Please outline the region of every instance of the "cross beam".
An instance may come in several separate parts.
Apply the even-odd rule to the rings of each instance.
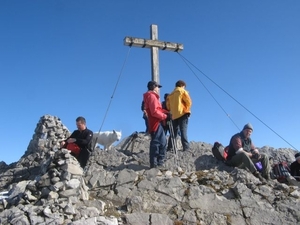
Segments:
[[[156,40],[149,40],[140,38],[130,37],[125,37],[124,41],[124,45],[137,47],[148,48],[156,47],[160,49],[161,50],[167,50],[171,51],[178,52],[183,50],[183,44],[167,42]]]
[[[177,52],[179,52],[183,50],[183,44],[168,42],[158,40],[158,30],[157,25],[152,24],[150,28],[150,38],[152,39],[147,39],[132,37],[125,37],[124,40],[124,45],[145,48],[150,48],[151,50],[151,58],[152,80],[157,81],[159,84],[159,67],[158,50],[167,50]]]

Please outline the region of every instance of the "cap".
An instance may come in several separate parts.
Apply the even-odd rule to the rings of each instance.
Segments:
[[[247,123],[243,128],[243,130],[247,129],[251,129],[253,132],[253,126],[249,123]]]
[[[156,86],[157,87],[161,88],[162,86],[155,81],[149,81],[147,85],[147,86],[149,90],[153,90]]]
[[[295,156],[296,160],[300,159],[300,153],[299,152],[295,154]]]

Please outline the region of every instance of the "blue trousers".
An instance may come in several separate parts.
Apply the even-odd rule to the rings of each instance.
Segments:
[[[150,162],[150,166],[151,168],[162,165],[164,162],[166,151],[166,145],[167,145],[165,133],[163,128],[161,124],[159,124],[158,128],[155,132],[151,132],[150,150],[149,154]]]
[[[175,140],[180,130],[180,132],[181,141],[183,148],[184,151],[189,149],[189,144],[187,134],[188,123],[189,117],[188,119],[188,114],[186,114],[172,121],[174,132],[174,138]],[[172,143],[169,139],[168,145],[168,149],[170,149],[174,146],[172,146]]]

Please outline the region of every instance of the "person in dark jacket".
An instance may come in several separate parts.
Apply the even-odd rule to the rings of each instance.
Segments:
[[[80,148],[80,152],[78,158],[77,158],[82,168],[84,168],[86,165],[90,155],[90,151],[92,151],[91,145],[93,134],[93,132],[86,127],[86,121],[84,117],[78,117],[76,120],[76,125],[78,129],[73,132],[70,137],[66,139],[67,140],[61,142],[61,147],[66,147],[68,143],[73,143],[77,144]]]
[[[145,133],[148,133],[148,116],[144,106],[144,101],[142,101],[141,108],[141,109],[143,112],[143,118],[145,123],[145,127],[146,127]]]
[[[295,159],[297,160],[293,162],[290,167],[291,173],[292,176],[295,177],[296,180],[299,181],[300,181],[300,154],[299,152],[295,154]]]
[[[170,93],[165,93],[164,96],[164,102],[163,100],[161,104],[163,109],[169,111],[167,108],[166,103],[167,98],[169,94]],[[162,124],[164,130],[166,135],[167,135],[168,131],[169,131],[169,127],[167,123],[165,122],[167,121],[163,121]]]
[[[159,99],[159,93],[158,95],[159,90],[162,86],[155,81],[149,81],[147,85],[148,91],[143,94],[144,104],[144,108],[148,116],[148,131],[151,135],[150,148],[149,154],[150,162],[150,168],[156,168],[163,169],[163,164],[165,159],[166,149],[166,138],[165,133],[161,124],[162,120],[170,119],[169,111],[162,109],[161,103]]]
[[[250,137],[253,131],[253,126],[249,123],[244,126],[242,131],[232,136],[229,146],[228,155],[226,163],[231,166],[237,167],[246,168],[262,181],[265,179],[270,180],[270,166],[268,157],[264,154],[259,152],[254,146]],[[263,178],[257,170],[254,164],[261,161],[262,166],[262,170]]]

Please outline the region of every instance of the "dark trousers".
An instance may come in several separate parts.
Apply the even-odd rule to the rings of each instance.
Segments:
[[[160,123],[158,127],[158,128],[155,132],[151,132],[150,150],[149,154],[150,162],[150,167],[152,168],[163,164],[164,163],[166,148],[166,138],[165,133]]]
[[[81,167],[84,169],[86,165],[90,155],[90,153],[86,148],[82,148],[84,149],[81,149],[78,159],[79,162]]]
[[[145,120],[145,125],[146,129],[145,131],[147,134],[148,130],[148,119],[146,115],[145,114],[144,112],[143,116],[144,122]]]
[[[172,121],[174,132],[174,138],[175,140],[180,130],[180,132],[181,141],[183,148],[184,151],[189,149],[189,144],[187,134],[188,123],[189,117],[188,119],[188,114],[186,114]],[[172,149],[172,143],[169,139],[168,145],[168,149]],[[170,133],[170,137],[171,139],[171,135]]]
[[[251,159],[248,155],[244,153],[234,155],[230,160],[229,159],[226,163],[231,166],[238,167],[242,169],[246,169],[245,168],[249,169],[251,173],[253,173],[257,171],[257,170],[254,164],[260,161],[262,164],[263,169],[262,174],[264,176],[268,175],[270,171],[270,166],[268,157],[266,154],[260,153],[260,158],[258,159]]]

